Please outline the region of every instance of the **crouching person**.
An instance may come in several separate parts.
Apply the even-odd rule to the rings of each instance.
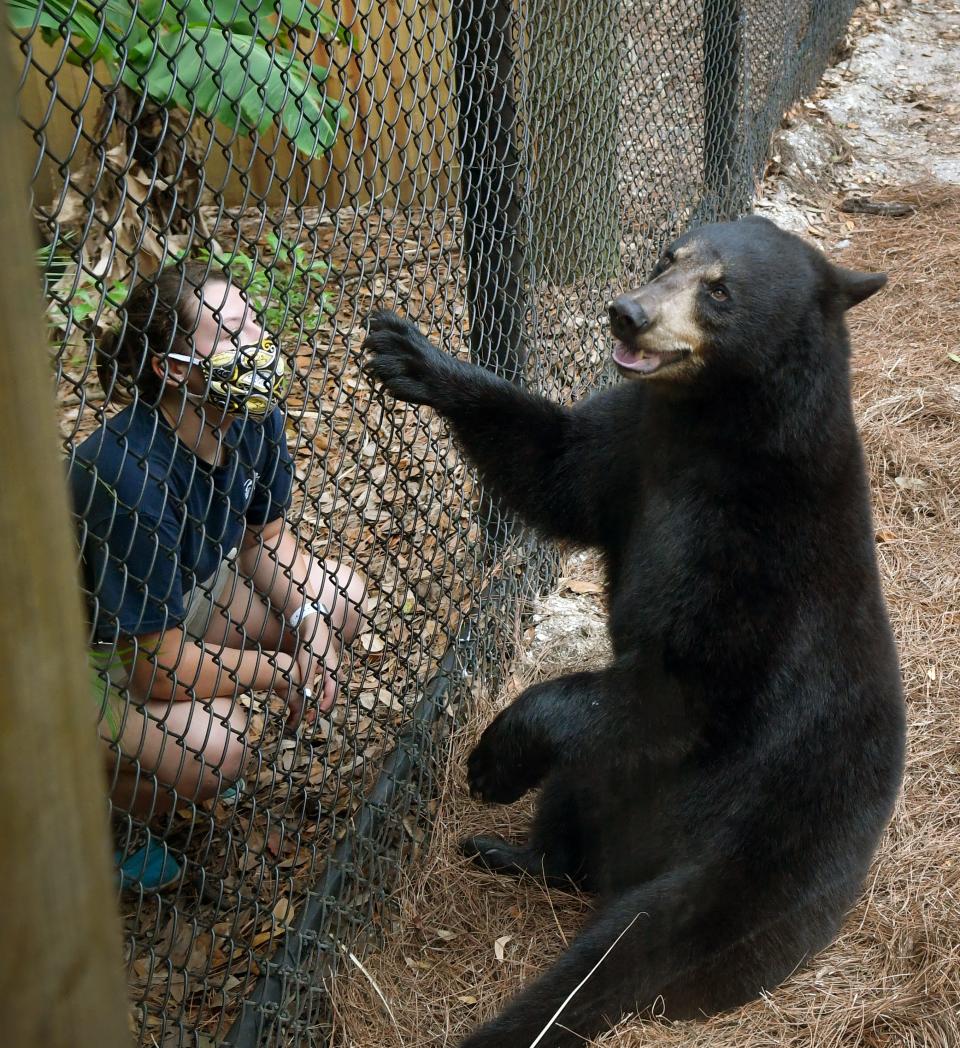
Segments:
[[[351,566],[319,562],[304,550],[283,518],[291,499],[293,468],[278,404],[285,391],[285,362],[245,297],[226,274],[188,263],[135,287],[121,312],[121,326],[100,348],[99,376],[109,399],[124,391],[133,402],[111,417],[76,449],[69,477],[80,527],[85,585],[90,597],[95,659],[108,681],[100,729],[108,760],[112,805],[149,823],[179,804],[237,796],[248,748],[248,707],[238,700],[246,692],[268,692],[285,700],[289,730],[335,704],[340,651],[360,630],[365,586]],[[124,885],[155,889],[178,882],[182,870],[160,841],[148,835],[145,845],[117,859]]]

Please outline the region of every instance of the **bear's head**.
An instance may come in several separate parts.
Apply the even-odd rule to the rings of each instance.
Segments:
[[[843,314],[886,284],[885,274],[863,273],[836,266],[811,245],[760,216],[750,216],[738,221],[704,226],[684,234],[669,246],[645,286],[619,296],[609,305],[614,360],[623,376],[693,383],[712,372],[758,377],[804,357],[841,352],[847,345]]]

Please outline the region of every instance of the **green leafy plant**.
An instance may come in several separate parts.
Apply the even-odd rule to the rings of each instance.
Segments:
[[[65,359],[72,366],[83,366],[87,358],[87,352],[80,336],[98,319],[100,329],[112,322],[115,309],[125,301],[130,289],[128,283],[122,280],[104,281],[78,266],[72,254],[54,250],[51,244],[36,250],[35,259],[43,280],[47,320],[52,334],[56,336],[65,335],[76,351]],[[53,288],[62,288],[71,287],[69,302],[54,292]]]
[[[110,671],[116,665],[126,665],[133,656],[133,647],[128,645],[109,652],[88,650],[88,669],[91,694],[100,712],[102,721],[106,724],[112,741],[117,741],[127,701],[123,689],[111,680]]]
[[[205,214],[213,195],[205,171],[212,144],[210,126],[215,122],[238,136],[281,135],[307,160],[322,154],[332,146],[348,111],[342,103],[326,95],[329,61],[316,55],[319,45],[357,47],[351,34],[328,9],[329,0],[6,0],[10,23],[27,46],[38,36],[59,48],[63,59],[95,72],[102,96],[93,134],[83,132],[91,145],[86,159],[69,162],[55,212],[45,220],[60,253],[71,234],[70,253],[85,274],[47,281],[64,320],[80,321],[100,307],[89,297],[101,284],[106,295],[136,269],[147,273],[186,247],[215,237]],[[222,148],[230,149],[229,136],[214,131]],[[64,305],[78,295],[73,314]]]
[[[352,44],[351,34],[313,0],[139,0],[7,0],[10,23],[18,32],[37,28],[48,43],[66,36],[72,44],[66,60],[78,64],[103,61],[114,82],[151,99],[156,105],[214,118],[243,135],[266,131],[277,122],[299,151],[310,158],[323,154],[332,145],[345,110],[344,103],[324,97],[323,88],[329,69],[305,57],[303,50],[322,38]]]

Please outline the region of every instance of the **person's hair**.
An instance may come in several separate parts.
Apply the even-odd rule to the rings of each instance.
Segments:
[[[119,310],[117,326],[103,338],[97,348],[97,376],[108,401],[128,401],[135,398],[152,406],[159,402],[164,383],[162,378],[154,372],[151,357],[164,357],[170,352],[189,352],[189,339],[195,329],[200,307],[199,295],[206,284],[231,281],[227,273],[202,262],[188,262],[170,266],[151,276],[138,281]]]

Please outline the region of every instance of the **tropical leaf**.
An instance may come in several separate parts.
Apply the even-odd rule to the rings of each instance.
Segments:
[[[110,670],[117,664],[125,665],[133,655],[133,647],[128,645],[105,651],[88,650],[88,658],[91,692],[100,712],[102,720],[107,723],[112,741],[117,741],[123,714],[127,702],[122,688],[111,680]]]
[[[246,137],[278,123],[299,151],[311,159],[330,148],[346,111],[342,104],[325,99],[322,85],[329,71],[319,64],[305,62],[288,30],[306,30],[325,38],[353,44],[353,39],[335,17],[311,0],[147,0],[137,3],[123,0],[6,0],[14,29],[40,31],[70,38],[72,50],[65,58],[75,64],[101,59],[123,84],[159,105],[217,119]]]

